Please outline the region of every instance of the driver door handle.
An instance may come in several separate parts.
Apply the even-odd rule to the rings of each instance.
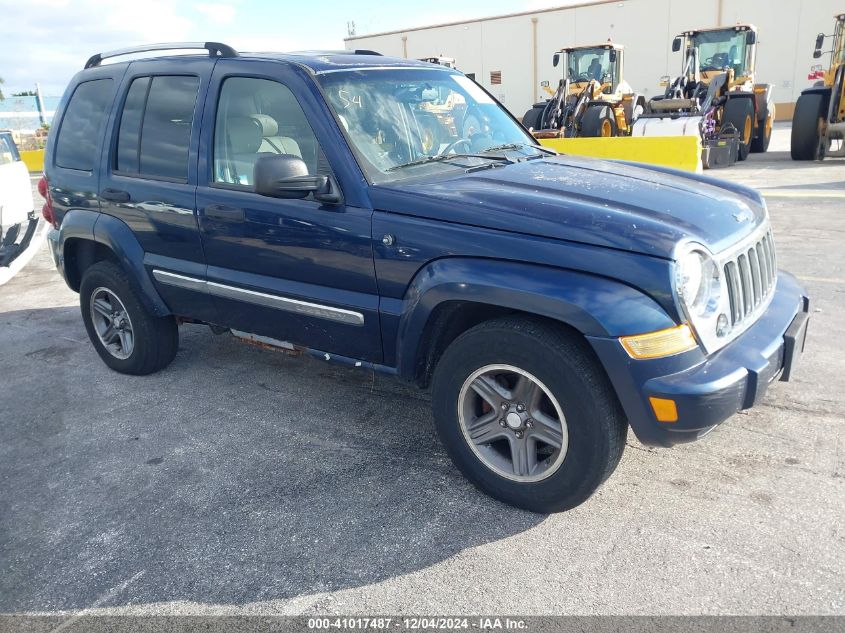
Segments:
[[[127,191],[110,188],[106,188],[101,192],[100,197],[105,200],[117,203],[125,203],[130,201],[130,195]]]
[[[219,204],[212,204],[205,207],[205,216],[210,219],[221,220],[231,222],[245,222],[245,214],[243,209]]]

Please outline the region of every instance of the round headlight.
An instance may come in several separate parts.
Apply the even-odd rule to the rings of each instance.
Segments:
[[[676,288],[679,296],[690,313],[702,316],[706,315],[717,307],[721,290],[718,267],[710,255],[701,250],[695,249],[688,252],[678,259],[676,271]]]

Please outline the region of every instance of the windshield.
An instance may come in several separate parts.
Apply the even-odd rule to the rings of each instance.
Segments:
[[[537,153],[535,140],[474,82],[463,75],[446,71],[410,68],[412,69],[345,71],[318,76],[329,103],[352,145],[369,180],[373,182],[416,176],[426,173],[490,163],[482,152],[499,150],[504,145],[516,145],[531,153]],[[460,156],[466,157],[461,161],[451,160]],[[429,160],[435,156],[442,160]]]
[[[592,80],[596,80],[602,83],[613,84],[613,65],[610,60],[610,49],[597,47],[596,48],[582,49],[571,51],[568,55],[568,76],[572,82],[586,82]]]
[[[701,71],[711,71],[733,69],[736,77],[745,76],[747,68],[746,47],[746,31],[739,31],[731,29],[729,30],[698,33],[691,38],[693,46],[699,49],[699,63]]]

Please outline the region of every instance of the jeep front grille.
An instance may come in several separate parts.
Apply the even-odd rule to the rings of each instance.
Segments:
[[[723,266],[726,279],[730,304],[732,327],[740,325],[762,305],[766,302],[776,283],[777,272],[775,251],[771,231],[766,231],[762,238],[732,256]]]

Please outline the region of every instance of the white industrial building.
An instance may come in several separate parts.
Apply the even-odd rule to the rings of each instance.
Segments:
[[[845,11],[845,0],[641,0],[596,0],[554,8],[519,12],[458,22],[408,28],[404,30],[349,37],[345,41],[347,49],[371,49],[386,55],[418,59],[439,56],[455,58],[458,70],[471,75],[519,117],[535,102],[545,98],[540,83],[545,80],[555,87],[563,70],[552,66],[552,53],[566,46],[596,44],[610,39],[625,46],[625,78],[635,90],[648,98],[662,92],[660,76],[680,73],[681,53],[671,53],[671,40],[683,30],[730,25],[740,22],[755,24],[759,30],[757,81],[773,84],[778,119],[790,119],[796,100],[802,89],[810,85],[807,76],[812,65],[820,63],[812,58],[815,36],[820,32],[831,33],[834,23],[833,14]]]

